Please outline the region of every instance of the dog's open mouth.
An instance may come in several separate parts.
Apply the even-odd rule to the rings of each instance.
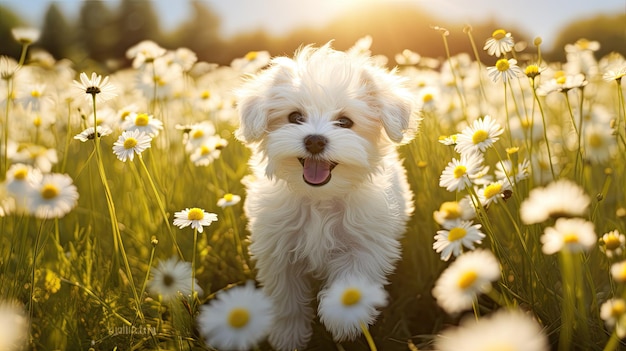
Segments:
[[[298,158],[303,167],[303,178],[306,183],[313,186],[321,186],[326,184],[330,181],[331,177],[331,172],[337,164],[337,163],[317,158]]]

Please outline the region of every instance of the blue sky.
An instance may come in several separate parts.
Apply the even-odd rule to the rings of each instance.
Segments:
[[[273,34],[280,34],[302,25],[313,26],[321,26],[348,11],[365,3],[399,3],[414,4],[427,11],[442,18],[470,24],[480,22],[486,19],[498,19],[500,23],[508,23],[524,30],[532,37],[541,36],[546,44],[550,44],[557,30],[572,20],[600,13],[607,14],[626,13],[626,0],[441,0],[270,0],[202,0],[210,5],[222,18],[222,34],[227,37],[240,33],[261,28]],[[163,18],[163,28],[168,29],[173,28],[189,14],[190,8],[187,0],[151,0]],[[0,0],[0,4],[7,6],[17,12],[36,26],[41,20],[50,0]],[[59,0],[56,1],[69,16],[76,16],[82,0]],[[114,7],[120,0],[107,0]]]

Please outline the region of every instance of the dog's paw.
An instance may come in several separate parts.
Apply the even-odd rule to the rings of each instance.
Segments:
[[[363,279],[356,279],[352,278],[334,282],[329,288],[322,290],[319,294],[319,300],[318,313],[321,321],[332,335],[335,341],[352,340],[361,334],[362,328],[374,323],[379,313],[377,308],[382,307],[386,304],[386,293],[382,285],[372,283]]]
[[[295,318],[285,318],[276,320],[269,335],[268,340],[274,349],[278,351],[292,351],[298,349],[303,349],[308,343],[312,335],[312,330],[311,319],[299,316]]]

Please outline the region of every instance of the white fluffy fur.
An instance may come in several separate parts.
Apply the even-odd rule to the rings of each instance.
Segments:
[[[251,163],[255,178],[248,183],[245,207],[251,233],[250,252],[256,261],[257,279],[274,302],[277,320],[268,340],[279,351],[305,347],[312,333],[311,321],[314,315],[310,302],[316,296],[311,287],[311,278],[324,280],[324,290],[334,282],[351,277],[358,277],[382,286],[400,256],[399,239],[413,210],[412,197],[395,145],[409,139],[414,126],[412,97],[398,76],[372,64],[368,57],[351,55],[332,49],[328,44],[320,48],[304,47],[293,59],[284,57],[273,59],[270,67],[246,83],[238,93],[241,124],[236,136],[253,148]],[[331,180],[323,186],[312,186],[303,181],[303,167],[297,158],[312,157],[304,146],[304,138],[312,134],[326,136],[327,146],[316,157],[335,162]],[[302,124],[288,123],[288,115],[297,110],[307,119]],[[352,128],[340,128],[335,121],[344,115],[354,122]],[[342,339],[346,333],[330,330],[336,339]]]

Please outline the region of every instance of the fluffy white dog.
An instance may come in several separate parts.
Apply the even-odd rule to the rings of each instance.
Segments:
[[[311,304],[314,293],[310,279],[322,279],[325,285],[320,293],[319,315],[322,322],[326,320],[322,306],[328,290],[334,283],[353,279],[364,280],[382,289],[401,254],[399,241],[413,208],[412,197],[406,178],[406,173],[396,152],[396,145],[410,139],[416,123],[413,112],[413,99],[399,76],[373,64],[370,57],[337,51],[328,44],[320,48],[304,47],[293,58],[281,57],[273,59],[269,67],[244,85],[238,93],[241,124],[236,136],[254,150],[251,162],[255,178],[248,183],[245,207],[251,233],[250,253],[256,261],[257,278],[275,305],[276,321],[268,340],[277,350],[291,350],[305,347],[312,334],[313,308]],[[358,322],[339,329],[325,323],[336,340],[352,339],[360,334]],[[376,306],[371,306],[368,318],[372,323],[377,316]]]

